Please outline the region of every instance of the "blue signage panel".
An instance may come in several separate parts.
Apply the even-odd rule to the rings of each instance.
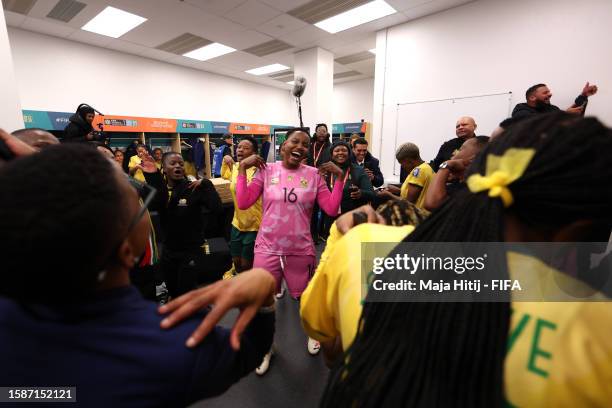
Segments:
[[[213,131],[212,122],[207,121],[191,120],[185,120],[179,119],[177,122],[177,126],[176,133],[212,133]]]
[[[75,112],[70,113],[62,112],[47,112],[52,126],[52,130],[63,131],[69,123],[69,119]]]
[[[229,129],[230,123],[228,122],[214,122],[213,120],[212,125],[212,129],[211,133],[229,133]]]

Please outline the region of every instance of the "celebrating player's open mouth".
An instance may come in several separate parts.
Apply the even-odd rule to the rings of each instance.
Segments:
[[[308,150],[303,148],[299,147],[295,150],[291,151],[290,156],[290,162],[293,164],[299,164],[302,160],[302,159],[306,157],[307,151]]]

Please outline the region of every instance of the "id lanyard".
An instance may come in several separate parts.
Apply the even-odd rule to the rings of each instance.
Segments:
[[[346,184],[346,182],[350,175],[350,168],[348,168],[344,178],[344,184]],[[330,182],[332,190],[333,190],[334,184],[335,184],[335,180],[332,174]]]
[[[325,143],[322,145],[318,152],[318,154],[315,152],[316,148],[316,141],[315,144],[313,147],[313,156],[314,154],[313,160],[313,164],[315,168],[317,165],[318,160],[321,154],[324,147],[325,147]]]

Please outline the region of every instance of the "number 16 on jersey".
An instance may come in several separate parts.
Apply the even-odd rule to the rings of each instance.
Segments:
[[[294,188],[292,188],[288,191],[286,187],[284,189],[283,187],[284,193],[284,202],[287,203],[285,202],[295,203],[297,200],[297,196],[295,192],[294,193]]]

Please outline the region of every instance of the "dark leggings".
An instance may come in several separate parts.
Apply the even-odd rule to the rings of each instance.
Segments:
[[[195,289],[198,285],[198,260],[200,248],[189,250],[174,251],[164,247],[161,263],[162,271],[169,295],[175,298],[191,290]]]
[[[311,219],[311,235],[315,243],[319,237],[319,236],[323,236],[323,219],[325,215],[321,210],[317,203],[315,202]]]

